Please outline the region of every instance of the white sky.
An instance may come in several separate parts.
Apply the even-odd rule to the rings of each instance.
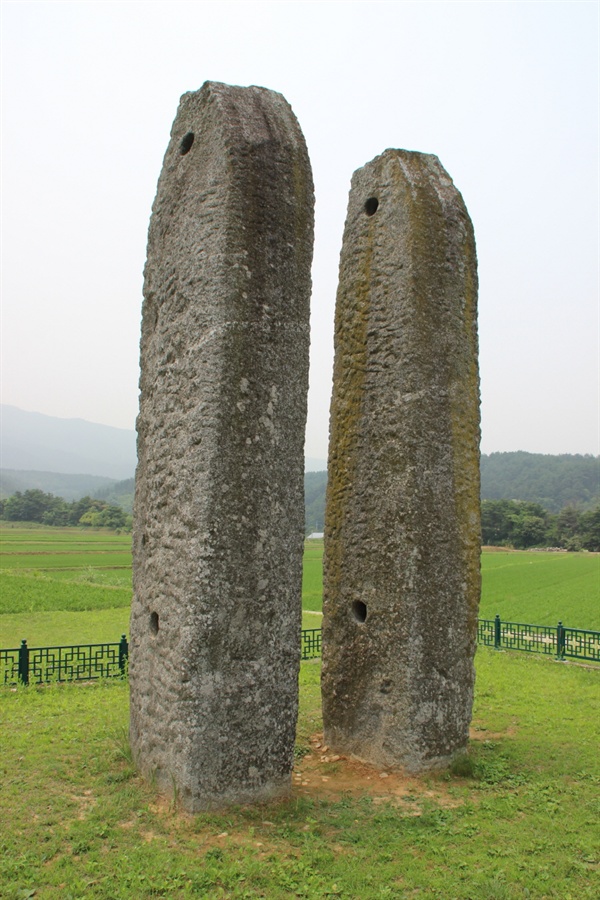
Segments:
[[[109,2],[25,2],[2,3],[2,402],[39,412],[133,428],[137,409],[138,348],[145,244],[151,205],[180,94],[210,80],[265,86],[282,92],[294,109],[307,140],[317,195],[312,311],[311,384],[306,456],[326,458],[337,271],[351,173],[390,146],[436,153],[464,197],[474,223],[479,255],[483,452],[524,449],[533,452],[599,453],[598,326],[598,2],[392,2],[283,2]]]

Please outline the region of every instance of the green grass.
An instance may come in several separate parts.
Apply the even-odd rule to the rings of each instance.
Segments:
[[[0,714],[5,724],[0,762],[3,817],[0,895],[8,900],[34,896],[43,900],[146,898],[287,898],[370,900],[377,898],[422,898],[426,900],[590,900],[600,894],[597,835],[598,739],[598,670],[479,649],[474,717],[475,735],[468,757],[453,768],[464,773],[411,779],[399,801],[381,799],[368,790],[331,796],[296,786],[289,801],[193,816],[183,815],[136,774],[127,745],[128,701],[127,684],[118,681],[87,686],[67,685],[0,691]],[[320,729],[319,666],[302,664],[297,767],[302,770],[309,737]],[[329,766],[329,780],[335,780],[340,763]]]
[[[122,634],[129,634],[130,609],[128,605],[120,608],[93,609],[89,611],[69,611],[59,610],[38,612],[33,616],[28,613],[7,614],[0,616],[0,648],[18,647],[25,638],[30,648],[38,646],[55,646],[63,644],[116,642]],[[322,617],[305,611],[302,618],[303,629],[321,628]]]
[[[20,646],[22,640],[26,639],[29,647],[112,642],[118,641],[123,633],[129,635],[129,626],[130,612],[128,607],[102,609],[87,611],[68,611],[60,610],[39,612],[33,616],[28,613],[7,614],[0,616],[0,648],[7,648]]]

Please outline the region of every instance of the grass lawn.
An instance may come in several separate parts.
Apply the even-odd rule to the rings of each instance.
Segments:
[[[290,898],[423,898],[429,900],[515,900],[523,899],[590,900],[600,895],[597,808],[600,762],[597,754],[600,671],[542,659],[478,649],[477,684],[470,754],[452,773],[415,779],[369,769],[345,759],[332,761],[320,742],[319,663],[303,663],[297,756],[292,796],[284,802],[193,816],[182,814],[135,773],[127,745],[128,697],[126,682],[0,689],[0,714],[4,724],[0,787],[3,806],[1,896],[7,898],[111,898]]]

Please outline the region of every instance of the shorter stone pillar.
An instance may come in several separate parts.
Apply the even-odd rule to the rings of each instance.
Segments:
[[[443,765],[466,747],[472,707],[476,632],[480,586],[479,443],[479,391],[476,324],[477,276],[473,228],[461,196],[435,156],[389,149],[353,175],[343,242],[336,310],[334,382],[331,411],[325,539],[322,691],[325,740],[335,750],[383,767],[402,766],[414,772]]]

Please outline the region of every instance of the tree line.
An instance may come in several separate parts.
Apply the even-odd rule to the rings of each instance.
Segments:
[[[482,500],[481,507],[482,545],[503,546],[525,549],[532,547],[559,547],[573,551],[600,551],[600,505],[591,510],[581,510],[574,506],[567,506],[555,515],[539,504],[525,500]],[[87,496],[71,502],[36,488],[16,493],[0,502],[0,517],[6,520],[34,522],[46,525],[102,527],[131,530],[132,518],[119,506],[100,499]],[[315,494],[323,489],[322,482],[314,485]],[[307,495],[307,513],[311,506],[311,496]],[[314,530],[314,524],[308,520],[307,531]]]
[[[600,551],[600,505],[594,509],[583,511],[574,506],[566,506],[556,514],[551,513],[540,504],[516,500],[483,500],[481,504],[482,545],[503,546],[525,549],[532,547],[558,547],[573,551]]]
[[[31,489],[23,492],[18,491],[9,497],[0,501],[0,518],[11,521],[24,521],[56,526],[84,526],[131,530],[132,518],[120,506],[87,496],[75,501],[69,502],[50,493],[46,493],[38,489]]]

